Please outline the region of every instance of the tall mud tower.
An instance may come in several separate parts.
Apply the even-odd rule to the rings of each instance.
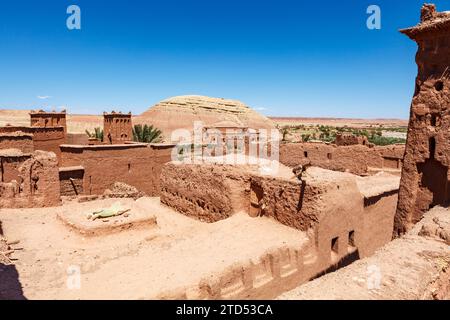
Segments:
[[[418,43],[418,51],[416,57],[416,62],[418,66],[418,75],[416,79],[415,91],[411,107],[407,143],[401,180],[398,206],[395,218],[394,235],[403,234],[422,218],[423,214],[432,207],[438,205],[445,206],[449,205],[450,195],[449,171],[450,163],[450,39],[450,12],[437,12],[435,5],[425,4],[422,9],[421,20],[418,26],[400,31]]]
[[[112,144],[118,144],[126,142],[131,141],[133,137],[132,132],[132,117],[131,112],[127,114],[123,114],[120,112],[115,112],[113,111],[110,113],[103,112],[104,122],[104,138],[107,143]]]

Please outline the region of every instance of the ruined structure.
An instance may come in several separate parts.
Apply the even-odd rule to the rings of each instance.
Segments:
[[[60,193],[59,189],[57,160],[55,154],[42,151],[37,151],[33,153],[24,153],[17,149],[2,149],[0,152],[0,208],[12,208],[43,207],[55,206],[60,204]]]
[[[159,176],[162,166],[167,162],[171,160],[171,151],[174,145],[166,144],[156,144],[130,143],[132,144],[96,145],[61,145],[61,162],[60,171],[62,195],[70,196],[75,194],[88,195],[97,195],[102,194],[116,182],[122,182],[135,187],[150,196],[155,196],[159,195]],[[73,181],[76,183],[69,183]]]
[[[210,298],[243,297],[251,291],[252,297],[261,295],[259,283],[277,283],[288,287],[296,282],[299,284],[317,276],[348,264],[360,258],[366,257],[391,240],[391,233],[397,200],[399,177],[381,174],[364,178],[346,173],[335,172],[313,167],[308,169],[302,181],[298,180],[289,169],[282,167],[278,173],[271,175],[262,175],[255,166],[249,165],[184,164],[180,162],[174,162],[164,165],[161,176],[161,201],[179,212],[202,221],[215,222],[232,219],[235,215],[242,214],[252,217],[256,222],[263,217],[269,217],[288,227],[301,231],[305,236],[305,240],[301,248],[282,250],[277,254],[273,264],[264,260],[260,261],[261,265],[252,263],[238,270],[237,266],[224,280],[223,286],[233,288],[233,295],[227,296],[225,288],[216,296],[206,296]],[[253,279],[254,283],[246,282],[246,278]]]
[[[103,113],[104,123],[103,129],[104,131],[104,142],[111,144],[122,143],[128,141],[132,141],[133,139],[132,129],[131,112],[127,114],[124,114],[120,112],[116,112],[112,111],[111,113]]]
[[[450,12],[438,13],[434,5],[424,5],[421,14],[421,21],[417,26],[400,31],[418,43],[418,51],[416,57],[418,68],[414,95],[411,108],[406,150],[402,175],[397,213],[395,219],[395,234],[401,234],[407,231],[422,218],[424,212],[437,205],[445,206],[449,204],[450,196],[449,174],[450,158],[450,118],[449,114],[450,96],[450,81],[449,77],[450,55]]]
[[[364,136],[358,136],[351,133],[339,133],[337,134],[336,135],[335,144],[339,146],[358,145],[369,145],[368,137]]]
[[[359,175],[367,175],[382,171],[388,171],[392,173],[399,174],[401,169],[404,150],[404,145],[382,146],[377,146],[370,148],[366,145],[361,145],[337,146],[333,144],[317,143],[284,143],[280,145],[280,162],[283,164],[293,168],[297,166],[306,163],[326,169],[351,173]]]
[[[9,126],[4,127],[0,127],[0,135],[3,135],[3,139],[0,138],[0,144],[2,144],[1,140],[3,140],[3,145],[0,149],[7,148],[12,148],[19,149],[25,152],[30,152],[34,150],[40,150],[55,153],[59,161],[60,153],[59,145],[66,143],[66,136],[64,126],[52,127],[31,127]],[[30,136],[32,141],[30,143]]]
[[[45,127],[43,128],[52,127],[63,127],[65,135],[67,133],[66,116],[66,110],[59,112],[48,112],[41,110],[36,111],[30,111],[30,122],[31,127]]]

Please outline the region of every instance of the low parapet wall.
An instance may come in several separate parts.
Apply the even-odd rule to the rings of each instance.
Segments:
[[[377,147],[371,148],[363,145],[337,146],[333,144],[317,143],[284,143],[280,145],[280,162],[285,165],[292,167],[309,163],[314,166],[336,171],[347,172],[359,175],[368,175],[368,168],[376,168],[401,169],[401,165],[405,146],[401,145]]]

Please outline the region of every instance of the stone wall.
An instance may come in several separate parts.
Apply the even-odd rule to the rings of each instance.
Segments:
[[[419,44],[416,58],[418,73],[415,83],[416,87],[411,107],[407,141],[399,198],[398,208],[395,220],[395,235],[403,234],[422,218],[424,212],[437,205],[447,206],[450,201],[449,169],[450,163],[450,119],[449,115],[450,95],[450,83],[448,69],[450,62],[450,13],[437,13],[434,5],[425,5],[422,9],[422,21],[418,26],[401,31]]]
[[[102,194],[106,189],[111,188],[115,182],[122,182],[135,187],[150,196],[154,196],[159,195],[159,177],[161,170],[163,164],[171,160],[171,151],[174,145],[146,144],[122,144],[120,145],[61,145],[61,167],[67,167],[80,166],[84,168],[83,189],[83,194],[89,195]]]

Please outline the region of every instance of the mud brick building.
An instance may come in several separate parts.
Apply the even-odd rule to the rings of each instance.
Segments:
[[[52,127],[63,127],[65,135],[67,133],[66,116],[66,110],[59,112],[46,112],[42,110],[37,110],[39,111],[34,111],[30,112],[30,122],[31,127],[45,127],[43,128]]]
[[[127,114],[112,111],[111,113],[103,113],[104,121],[104,142],[111,144],[122,143],[128,141],[132,141],[133,137],[132,133],[132,129],[131,112]]]
[[[450,82],[450,13],[438,13],[434,5],[423,5],[421,16],[421,21],[417,26],[400,31],[419,44],[416,58],[418,73],[415,84],[415,91],[411,107],[407,142],[403,168],[397,213],[395,219],[395,234],[402,234],[407,231],[422,218],[424,212],[437,205],[448,206],[450,198],[449,170],[450,162]]]

